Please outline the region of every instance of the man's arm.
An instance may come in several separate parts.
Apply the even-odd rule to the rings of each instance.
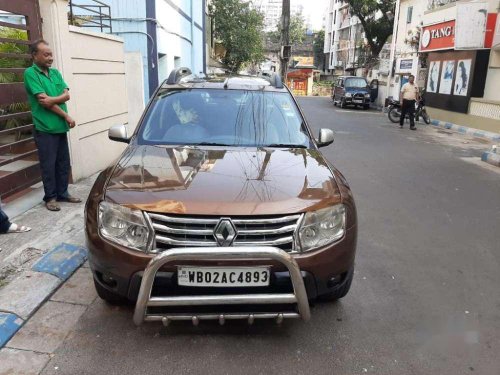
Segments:
[[[64,88],[63,94],[60,95],[55,97],[51,97],[49,96],[44,93],[37,95],[37,98],[40,104],[44,107],[48,109],[53,106],[58,104],[62,104],[70,100],[69,90],[65,89]]]
[[[56,104],[52,105],[53,106],[47,107],[48,106],[42,104],[44,107],[53,112],[64,119],[68,124],[70,128],[74,128],[76,124],[74,120],[63,110]],[[40,96],[45,95],[46,97],[46,94],[39,94],[38,96],[37,94],[37,100]]]

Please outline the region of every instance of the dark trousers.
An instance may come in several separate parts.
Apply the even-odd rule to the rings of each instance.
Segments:
[[[70,160],[67,136],[66,133],[57,134],[53,134],[35,131],[35,141],[37,146],[45,195],[43,199],[47,201],[55,199],[62,199],[68,196],[68,188],[70,165]]]
[[[415,125],[414,119],[415,115],[415,107],[416,101],[414,100],[409,100],[403,99],[402,106],[402,108],[400,120],[400,125],[403,126],[405,118],[407,113],[409,114],[410,122],[410,127],[414,127]]]
[[[7,233],[8,229],[10,228],[11,224],[8,217],[2,209],[0,207],[0,233]]]

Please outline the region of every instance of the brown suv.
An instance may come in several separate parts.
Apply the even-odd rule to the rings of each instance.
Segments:
[[[134,134],[128,138],[125,126],[115,126],[109,130],[109,139],[129,144],[117,162],[102,172],[94,184],[86,205],[86,235],[95,285],[99,296],[110,303],[136,302],[134,322],[159,320],[166,324],[173,320],[191,320],[195,324],[204,319],[217,319],[222,325],[226,319],[247,319],[250,324],[257,318],[275,318],[278,322],[289,317],[310,318],[309,301],[317,298],[334,300],[347,295],[353,276],[357,231],[356,209],[350,189],[343,175],[324,158],[318,148],[333,143],[333,131],[321,128],[318,139],[314,138],[296,101],[277,75],[257,77],[237,76],[196,77],[186,68],[176,69],[157,90],[147,107]]]

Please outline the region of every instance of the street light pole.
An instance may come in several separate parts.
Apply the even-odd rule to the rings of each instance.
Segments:
[[[286,82],[287,70],[290,52],[289,41],[290,14],[290,0],[282,0],[282,10],[281,23],[282,27],[281,32],[281,42],[280,63],[281,73],[283,82]]]

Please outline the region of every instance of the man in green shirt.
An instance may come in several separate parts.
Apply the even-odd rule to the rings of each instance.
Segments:
[[[52,211],[59,211],[60,207],[56,201],[63,201],[73,203],[82,202],[79,198],[69,195],[68,188],[70,165],[70,160],[67,136],[69,129],[75,127],[75,121],[68,115],[66,103],[70,98],[68,87],[59,71],[51,67],[53,60],[52,52],[47,42],[43,40],[38,40],[30,46],[30,51],[34,64],[24,72],[24,82],[32,112],[33,121],[35,129],[34,136],[38,151],[45,194],[44,199],[47,208]]]

